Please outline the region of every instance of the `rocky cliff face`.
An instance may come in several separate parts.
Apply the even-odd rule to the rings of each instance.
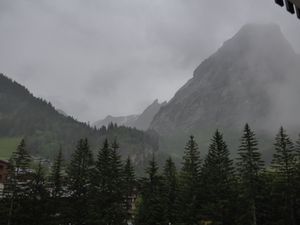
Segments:
[[[158,100],[155,100],[152,104],[145,109],[142,114],[138,117],[136,121],[134,122],[133,127],[137,127],[135,128],[142,130],[147,130],[150,126],[151,122],[152,122],[155,115],[159,112],[160,108],[164,106],[166,103],[167,102],[159,103]]]
[[[160,109],[160,108],[166,104],[166,102],[160,103],[156,99],[152,104],[147,107],[142,113],[143,114],[137,115],[123,116],[119,117],[107,116],[105,119],[95,122],[94,125],[99,128],[103,126],[106,126],[111,123],[115,123],[119,125],[124,125],[122,126],[137,128],[137,129],[146,131],[149,127],[154,117]]]
[[[151,124],[150,128],[155,130],[164,137],[168,137],[180,134],[203,133],[219,128],[225,131],[240,130],[247,121],[255,128],[261,130],[276,130],[281,124],[300,127],[300,122],[296,115],[300,115],[300,106],[299,102],[300,92],[300,58],[293,50],[277,25],[245,25],[233,38],[225,42],[217,52],[201,63],[195,71],[193,76],[157,114]]]
[[[124,126],[131,127],[134,122],[136,121],[139,116],[140,115],[136,115],[122,116],[118,117],[109,115],[104,119],[97,121],[92,125],[96,126],[97,128],[101,128],[103,126],[107,126],[111,123],[112,123],[116,124],[120,126]]]

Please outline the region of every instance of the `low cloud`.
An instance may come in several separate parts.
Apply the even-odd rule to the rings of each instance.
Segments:
[[[96,0],[83,1],[77,0],[14,0],[0,0],[0,67],[2,72],[27,86],[35,95],[51,100],[55,106],[62,109],[72,116],[84,121],[95,121],[109,114],[116,115],[139,113],[155,99],[168,100],[175,94],[176,90],[190,78],[197,65],[221,46],[223,42],[237,32],[242,25],[253,22],[271,22],[279,24],[297,52],[300,52],[299,31],[300,22],[272,1],[251,0],[231,0],[218,2],[203,0]]]

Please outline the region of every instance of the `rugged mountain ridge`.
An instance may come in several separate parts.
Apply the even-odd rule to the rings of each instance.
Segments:
[[[160,109],[160,108],[166,104],[166,102],[160,103],[159,103],[157,99],[153,102],[153,103],[146,108],[141,114],[137,115],[122,116],[120,117],[108,116],[104,119],[96,122],[93,125],[97,127],[97,128],[101,128],[103,126],[107,126],[111,123],[118,124],[116,125],[130,127],[146,131],[149,127],[154,117]]]
[[[139,115],[120,116],[113,116],[109,115],[103,119],[99,120],[94,123],[93,122],[93,126],[97,126],[95,127],[100,128],[103,126],[107,127],[110,123],[116,124],[120,126],[132,127],[132,124],[136,121],[139,116]]]
[[[282,33],[278,25],[270,24],[260,25],[254,24],[245,25],[232,39],[225,42],[221,48],[210,57],[202,62],[196,69],[193,76],[157,114],[151,124],[150,128],[155,130],[166,140],[177,140],[193,133],[198,136],[200,142],[208,141],[211,133],[218,128],[228,133],[236,135],[247,121],[256,129],[263,132],[275,132],[281,124],[295,129],[300,128],[300,122],[295,124],[296,115],[300,113],[300,105],[296,99],[300,97],[300,91],[299,87],[300,59]],[[182,141],[176,143],[182,146]],[[291,116],[295,117],[291,120]]]

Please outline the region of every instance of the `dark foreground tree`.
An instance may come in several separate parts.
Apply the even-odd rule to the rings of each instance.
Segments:
[[[153,159],[149,162],[149,166],[146,170],[147,178],[143,180],[140,202],[138,206],[138,211],[135,220],[135,225],[163,225],[167,224],[166,212],[164,202],[164,197],[163,178],[158,173],[158,166],[153,155]]]
[[[296,206],[295,204],[296,212],[296,224],[300,224],[300,134],[296,143],[296,177]]]
[[[51,196],[54,198],[58,198],[62,196],[63,194],[63,163],[62,148],[60,148],[56,158],[51,169],[50,175],[51,189]]]
[[[92,153],[89,148],[88,139],[80,139],[78,143],[75,151],[72,155],[70,164],[68,168],[68,189],[70,196],[69,205],[70,203],[69,210],[70,208],[69,215],[70,220],[71,218],[71,223],[75,225],[80,225],[87,224],[89,213],[89,193],[91,185],[91,181],[90,178],[93,164],[93,160]]]
[[[119,145],[115,139],[114,141],[111,145],[111,151],[110,155],[111,159],[111,166],[110,164],[111,172],[111,198],[113,202],[112,203],[112,212],[111,212],[114,218],[114,224],[117,225],[125,224],[126,222],[127,212],[124,206],[125,199],[124,192],[125,189],[123,181],[124,176],[123,171],[123,165],[120,154],[119,153]]]
[[[165,186],[166,215],[168,222],[168,223],[175,224],[177,221],[178,216],[177,213],[178,213],[177,206],[178,186],[178,178],[176,166],[171,157],[167,159],[164,167],[164,172],[163,174]]]
[[[243,135],[241,139],[241,144],[238,151],[239,156],[237,160],[237,169],[241,183],[243,200],[247,202],[245,210],[244,215],[243,223],[251,225],[257,225],[257,204],[256,204],[260,182],[260,176],[262,172],[264,167],[264,163],[261,158],[261,154],[258,148],[258,143],[256,139],[255,134],[250,128],[247,123],[244,128]]]
[[[192,225],[196,224],[201,220],[199,212],[200,211],[201,199],[199,198],[201,191],[200,182],[201,166],[200,153],[198,150],[198,145],[195,140],[193,136],[191,136],[185,147],[185,150],[183,158],[183,166],[180,175],[179,185],[178,208],[179,212],[178,217],[180,223],[188,225]]]
[[[120,158],[117,152],[118,148],[115,142],[112,149],[109,145],[107,138],[103,143],[103,147],[99,151],[95,169],[94,174],[92,177],[92,187],[91,216],[91,220],[90,224],[105,225],[121,225],[126,223],[126,216],[125,211],[122,207],[124,203],[122,196],[120,196],[121,183],[122,175],[122,165],[120,162]]]
[[[272,167],[276,175],[276,188],[278,195],[282,200],[282,212],[284,216],[284,224],[296,225],[295,210],[295,182],[296,154],[294,146],[288,135],[286,133],[282,126],[280,130],[275,139],[275,151],[272,163]]]
[[[27,213],[29,217],[30,224],[33,225],[42,225],[51,224],[51,221],[49,221],[48,207],[49,193],[47,189],[46,181],[45,176],[45,172],[41,161],[40,161],[33,175],[33,177],[30,186],[30,194],[29,198],[27,202]]]
[[[53,164],[50,173],[49,182],[50,190],[49,211],[51,216],[51,220],[52,220],[54,224],[58,224],[62,223],[65,219],[66,209],[66,207],[64,207],[64,203],[66,202],[64,198],[65,198],[64,193],[65,195],[64,184],[65,186],[64,179],[65,179],[63,175],[63,161],[62,148],[60,147],[59,151]]]
[[[7,180],[5,184],[4,193],[4,197],[7,201],[8,214],[7,223],[8,225],[15,224],[20,224],[23,220],[23,222],[28,221],[28,215],[26,215],[26,202],[29,197],[30,193],[30,176],[32,175],[30,172],[29,167],[31,160],[31,158],[26,149],[25,141],[23,138],[17,148],[16,152],[14,152],[9,162],[9,168]]]
[[[123,180],[124,184],[123,183],[124,190],[125,208],[125,209],[127,213],[127,221],[130,221],[132,218],[132,206],[133,202],[132,201],[136,191],[136,185],[134,168],[129,157],[128,157],[124,166],[124,176]]]
[[[212,138],[208,153],[203,168],[203,185],[205,196],[205,202],[203,211],[206,218],[205,219],[214,223],[212,224],[218,224],[227,225],[235,223],[235,204],[236,194],[234,190],[235,186],[236,186],[235,179],[234,169],[232,160],[229,157],[229,151],[221,133],[217,130]]]

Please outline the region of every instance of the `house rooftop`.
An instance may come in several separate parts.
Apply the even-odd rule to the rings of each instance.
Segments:
[[[1,160],[0,158],[0,163],[5,164],[9,164],[9,162],[5,160]]]

